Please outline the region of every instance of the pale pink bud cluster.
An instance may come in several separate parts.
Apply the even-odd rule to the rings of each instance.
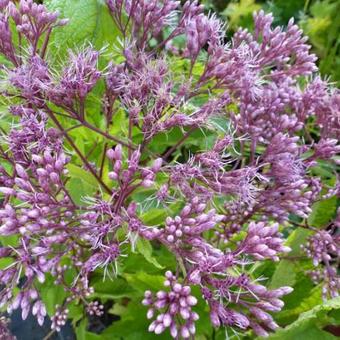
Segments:
[[[59,12],[48,12],[44,5],[35,3],[33,0],[20,0],[18,7],[14,1],[5,1],[0,8],[6,11],[6,15],[11,17],[15,23],[16,29],[22,36],[24,36],[31,45],[31,54],[34,55],[39,51],[38,43],[40,38],[55,27],[64,25],[69,21],[65,19],[58,20]],[[5,53],[12,61],[16,66],[18,63],[18,59],[13,55],[14,48],[12,39],[8,39],[7,51],[11,53]],[[41,53],[44,55],[46,46],[41,48]],[[0,41],[2,40],[0,36]]]
[[[8,307],[8,310],[11,311],[16,309],[20,307],[22,311],[22,318],[24,321],[27,317],[31,309],[31,304],[33,304],[32,310],[32,314],[37,317],[38,322],[41,327],[44,323],[44,319],[47,313],[44,303],[40,299],[39,301],[39,296],[37,291],[33,289],[28,290],[19,292],[13,301]]]
[[[52,322],[51,327],[52,330],[56,330],[58,332],[60,331],[62,327],[66,324],[68,316],[69,310],[64,308],[57,305],[55,314],[52,316],[51,321]]]
[[[109,10],[122,41],[118,66],[110,61],[100,70],[108,57],[90,47],[71,52],[60,70],[46,58],[52,29],[66,23],[32,0],[9,1],[0,0],[0,53],[7,59],[6,72],[1,72],[6,89],[0,93],[9,101],[12,125],[6,127],[0,150],[0,235],[18,240],[15,245],[0,247],[0,258],[11,259],[11,264],[0,271],[0,306],[7,306],[9,311],[21,307],[24,319],[31,310],[41,325],[47,312],[35,287],[51,274],[55,284],[64,288],[66,295],[52,318],[52,328],[59,331],[66,322],[70,302],[83,303],[88,314],[99,316],[105,311],[99,301],[87,301],[94,291],[89,282],[96,275],[113,276],[128,250],[142,252],[146,260],[155,264],[153,257],[165,248],[172,253],[179,273],[166,272],[165,285],[170,289],[153,294],[147,290],[143,303],[149,307],[150,331],[160,334],[169,328],[173,338],[194,338],[197,315],[192,308],[197,302],[189,285],[199,286],[210,310],[211,324],[216,327],[235,327],[264,336],[278,327],[270,314],[283,309],[282,296],[293,291],[289,286],[269,290],[249,271],[251,263],[269,259],[277,262],[281,253],[289,252],[279,231],[279,224],[292,226],[302,219],[308,222],[314,203],[340,194],[339,180],[332,187],[324,184],[324,176],[315,171],[320,161],[335,173],[338,153],[340,95],[318,77],[307,78],[316,70],[315,59],[301,31],[291,20],[285,29],[272,27],[274,17],[261,11],[254,15],[255,31],[238,30],[227,43],[223,25],[214,15],[204,16],[204,6],[197,1],[187,1],[181,6],[180,1],[106,0]],[[317,266],[311,278],[323,282],[323,294],[334,298],[339,292],[339,278],[337,274],[339,216],[322,230],[304,225],[315,233],[309,240],[307,252]],[[93,110],[89,95],[94,96],[101,109]],[[144,238],[146,251],[139,249]],[[311,125],[313,134],[307,134]],[[72,282],[67,278],[72,273]]]
[[[165,228],[162,236],[165,240],[171,244],[176,244],[180,245],[183,240],[192,236],[199,235],[206,231],[211,229],[215,227],[218,223],[222,221],[223,216],[216,213],[215,209],[210,210],[205,213],[207,205],[204,203],[200,203],[199,199],[196,197],[187,205],[183,208],[179,216],[174,217],[176,218],[167,217],[165,223]]]
[[[178,283],[176,277],[168,270],[165,275],[166,279],[164,283],[165,286],[170,288],[170,292],[163,291],[159,291],[154,295],[149,291],[145,291],[145,297],[142,303],[150,308],[149,309],[146,316],[150,319],[156,317],[156,319],[149,325],[149,331],[158,334],[162,334],[168,327],[172,338],[182,337],[183,339],[189,338],[194,335],[196,331],[195,326],[195,321],[199,318],[198,314],[192,311],[192,307],[197,304],[197,299],[191,295],[191,291],[190,287]],[[155,317],[157,311],[159,314]],[[181,318],[182,322],[178,322]]]
[[[104,306],[97,301],[92,301],[87,305],[86,309],[87,313],[92,316],[93,315],[98,316],[102,316],[104,313]]]
[[[340,239],[338,235],[332,236],[329,231],[322,230],[317,232],[311,237],[309,239],[307,244],[301,247],[306,251],[307,256],[311,258],[316,269],[310,273],[312,278],[316,283],[323,282],[323,295],[325,298],[329,297],[333,298],[339,296],[340,286],[340,278],[337,272],[337,267],[340,256]],[[337,233],[337,227],[334,232]]]
[[[122,146],[118,145],[113,149],[109,149],[106,153],[107,157],[112,161],[113,165],[112,171],[108,173],[109,178],[118,182],[125,185],[131,182],[138,170],[140,174],[140,178],[141,180],[140,185],[146,188],[153,187],[156,174],[160,171],[163,162],[162,158],[158,158],[154,160],[152,165],[146,168],[142,168],[138,165],[140,158],[141,154],[139,150],[135,150],[127,161],[127,168],[124,168]]]
[[[247,236],[243,244],[243,252],[252,256],[258,260],[262,260],[268,258],[272,259],[274,261],[280,260],[278,254],[288,252],[291,250],[289,247],[283,245],[283,241],[282,236],[278,232],[279,226],[278,222],[272,225],[267,225],[263,222],[251,222],[248,227]]]

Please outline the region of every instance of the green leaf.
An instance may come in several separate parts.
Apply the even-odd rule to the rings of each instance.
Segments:
[[[86,339],[85,336],[86,331],[87,323],[86,319],[83,319],[75,329],[76,335],[77,340],[84,340]]]
[[[338,197],[334,196],[330,198],[316,203],[315,203],[312,208],[312,212],[309,217],[308,220],[308,225],[316,227],[320,227],[324,226],[332,221],[336,214],[337,206],[337,198]]]
[[[98,188],[98,183],[95,177],[89,172],[73,164],[68,164],[67,167],[68,170],[70,175],[83,181],[89,185],[95,188]]]
[[[222,14],[223,15],[228,18],[228,21],[231,27],[235,28],[239,25],[245,26],[249,26],[249,25],[252,20],[251,16],[253,12],[258,10],[261,8],[260,5],[255,3],[255,0],[241,0],[238,2],[230,2],[225,10]]]
[[[142,295],[144,294],[145,290],[152,290],[156,291],[161,289],[163,286],[164,277],[159,275],[151,275],[141,271],[133,274],[125,274],[123,275],[126,279],[129,284]]]
[[[76,204],[80,205],[84,202],[82,202],[82,198],[88,195],[90,190],[86,190],[86,186],[84,182],[81,179],[77,178],[72,178],[66,183],[66,187],[70,194],[73,200]],[[89,188],[94,188],[90,186],[89,186]]]
[[[292,232],[289,236],[286,242],[286,245],[290,247],[292,249],[288,254],[289,257],[301,255],[301,245],[304,244],[307,239],[311,234],[312,233],[308,230],[303,228],[298,228]]]
[[[123,306],[117,304],[110,310],[114,314],[120,316],[120,320],[113,322],[113,324],[104,330],[101,334],[101,336],[106,337],[110,339],[114,339],[115,337],[126,340],[146,340],[153,339],[155,340],[160,339],[171,339],[168,331],[160,335],[156,335],[153,333],[148,332],[148,326],[151,322],[146,317],[147,308],[141,304],[141,300],[130,300],[127,305]]]
[[[61,305],[66,296],[66,293],[62,287],[62,286],[54,284],[55,278],[46,275],[46,279],[44,283],[39,285],[39,286],[38,290],[43,301],[46,307],[48,315],[51,316],[53,315],[55,311],[55,307],[57,304]]]
[[[167,216],[167,211],[164,210],[166,209],[158,209],[154,208],[156,209],[151,209],[145,213],[141,215],[141,220],[147,225],[156,225],[162,223],[164,223],[164,221]]]
[[[73,302],[69,304],[67,308],[68,308],[69,311],[68,316],[72,321],[72,324],[75,325],[79,320],[83,318],[84,308],[85,307],[81,305],[76,303],[74,300]]]
[[[59,11],[61,17],[69,19],[69,23],[65,26],[55,29],[51,38],[51,43],[55,45],[54,49],[59,51],[61,55],[65,52],[67,48],[71,48],[78,47],[85,43],[91,43],[95,49],[99,49],[106,45],[112,51],[118,35],[118,31],[114,25],[106,5],[104,1],[98,0],[74,0],[70,1],[66,0],[48,0],[43,2],[50,10]]]
[[[279,263],[272,277],[270,284],[270,288],[274,289],[284,285],[293,286],[295,285],[297,274],[303,269],[298,262],[289,260],[282,259]],[[298,228],[291,233],[286,242],[286,245],[292,249],[290,253],[288,253],[288,257],[300,256],[301,250],[300,245],[304,243],[307,238],[310,234],[309,230]]]
[[[340,297],[327,301],[306,312],[302,313],[298,319],[294,322],[286,327],[282,329],[277,330],[275,334],[271,335],[268,339],[275,340],[282,340],[280,339],[289,340],[306,339],[321,340],[336,339],[336,337],[322,330],[324,326],[328,325],[331,319],[328,315],[329,312],[333,310],[340,310]]]
[[[103,282],[103,275],[100,273],[97,274],[91,278],[91,284],[94,288],[94,292],[93,296],[102,299],[117,299],[125,297],[132,297],[136,295],[136,294],[132,287],[128,285],[128,283],[125,279],[118,277],[112,280],[107,279]]]
[[[284,297],[285,306],[278,316],[278,320],[283,324],[294,321],[298,316],[297,312],[302,300],[307,299],[313,291],[313,284],[306,272],[308,270],[313,266],[309,259],[305,258],[300,246],[305,243],[306,239],[310,234],[309,230],[299,228],[294,230],[288,238],[286,244],[293,250],[287,255],[288,259],[283,259],[278,263],[272,276],[269,286],[270,289],[275,289],[284,286],[289,286],[294,288],[292,293]],[[309,307],[313,307],[320,302],[321,293],[319,291],[319,295],[314,296],[314,301],[309,301]]]
[[[296,307],[286,310],[287,305],[286,303],[283,310],[276,316],[276,320],[280,321],[280,323],[288,324],[298,317],[302,313],[306,312],[309,310],[322,303],[322,292],[320,286],[314,287],[310,292],[304,281],[306,280],[301,280],[301,284],[296,288],[292,294],[293,296],[296,292],[298,296],[293,297],[295,300]],[[304,298],[301,293],[302,292],[298,292],[299,289],[308,294]]]
[[[152,140],[149,145],[149,149],[154,152],[158,153],[162,153],[169,147],[175,144],[183,135],[183,134],[179,128],[173,128],[172,130],[168,131],[166,132],[168,133],[160,133],[155,136]]]
[[[153,251],[151,243],[149,241],[142,238],[138,238],[136,245],[136,247],[139,253],[143,255],[147,261],[151,263],[156,267],[160,269],[161,269],[165,268],[160,264],[158,262],[152,255],[152,251]]]
[[[327,332],[319,328],[315,325],[314,321],[310,320],[301,325],[297,327],[283,332],[277,331],[276,334],[269,337],[268,340],[296,340],[300,339],[323,340],[334,340],[338,338]]]
[[[304,266],[300,269],[298,264],[295,269],[297,273],[296,282],[293,287],[294,288],[293,292],[283,297],[283,300],[285,304],[283,309],[278,315],[282,312],[290,311],[300,306],[301,302],[309,297],[315,293],[314,300],[309,302],[309,307],[304,310],[305,311],[319,304],[321,296],[321,292],[318,297],[315,290],[315,286],[308,275]],[[285,325],[292,322],[296,320],[299,315],[292,314],[280,319],[281,324]]]
[[[0,270],[2,270],[10,266],[14,261],[14,259],[10,257],[2,257],[4,258],[0,258]]]
[[[275,289],[284,286],[294,286],[294,285],[296,281],[296,276],[297,274],[295,269],[296,265],[294,262],[287,260],[281,260],[278,264],[270,283],[270,287],[271,289]]]
[[[105,329],[101,334],[104,336],[112,336],[119,335],[121,339],[137,340],[152,339],[169,339],[171,338],[168,330],[159,335],[148,332],[148,327],[151,322],[146,317],[147,308],[140,303],[143,298],[144,288],[145,287],[154,291],[159,290],[162,286],[163,277],[151,275],[141,272],[138,273],[133,275],[129,275],[128,282],[142,288],[140,292],[141,296],[139,298],[133,299],[127,302],[125,300],[122,304],[116,303],[110,310],[111,313],[120,317],[120,321],[114,321],[112,325]],[[212,331],[211,323],[209,319],[208,307],[205,301],[199,297],[198,299],[199,303],[194,307],[195,311],[205,310],[206,314],[202,316],[197,324],[198,329],[203,333]],[[193,287],[193,293],[197,296],[201,295],[199,287]],[[198,335],[194,339],[205,339]]]
[[[9,246],[16,247],[18,243],[18,235],[9,235],[7,236],[0,236],[0,240],[1,244],[5,246]]]

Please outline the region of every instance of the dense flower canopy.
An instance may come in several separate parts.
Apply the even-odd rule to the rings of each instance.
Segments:
[[[241,330],[251,330],[263,337],[278,327],[272,315],[283,307],[282,297],[293,290],[288,286],[271,289],[250,268],[263,261],[278,261],[290,251],[283,236],[299,227],[309,229],[311,235],[302,246],[315,265],[312,278],[323,283],[323,297],[337,297],[340,285],[337,267],[339,259],[339,216],[324,229],[320,230],[306,223],[313,204],[340,194],[340,183],[325,184],[314,170],[319,161],[326,162],[334,169],[338,161],[340,128],[340,94],[318,76],[315,56],[298,26],[291,19],[285,28],[273,27],[273,16],[260,11],[254,14],[254,33],[240,28],[228,42],[225,37],[225,26],[215,15],[206,15],[197,1],[180,2],[171,0],[106,0],[114,26],[120,31],[119,58],[100,59],[106,53],[87,46],[70,52],[60,69],[51,63],[47,54],[51,32],[68,22],[31,0],[11,1],[1,0],[0,5],[0,52],[7,60],[1,70],[3,96],[8,100],[12,123],[2,136],[0,149],[1,237],[15,236],[15,244],[2,243],[0,257],[11,259],[11,263],[0,271],[0,302],[9,312],[21,306],[23,320],[32,312],[42,326],[47,312],[37,285],[52,275],[56,285],[62,286],[68,296],[56,307],[52,320],[52,328],[59,331],[68,318],[68,305],[80,300],[89,315],[101,315],[103,306],[92,298],[91,276],[95,270],[109,280],[120,274],[120,265],[140,242],[166,248],[172,253],[177,265],[165,272],[165,289],[157,292],[146,291],[143,302],[148,308],[147,317],[152,320],[148,331],[159,334],[169,328],[172,338],[191,338],[195,333],[195,325],[200,316],[195,310],[197,299],[192,292],[193,287],[199,288],[214,327],[230,327]],[[98,158],[89,158],[71,135],[66,122],[71,122],[104,139]],[[79,202],[73,197],[68,184],[75,175],[69,166],[78,162],[97,188]],[[182,135],[160,155],[151,146],[159,134],[170,134],[175,128]],[[191,151],[187,157],[176,153],[195,131],[202,131],[205,147]],[[142,214],[155,205],[167,215],[159,224],[147,223]],[[97,100],[102,103],[102,109],[91,116],[86,106],[99,85],[105,90]],[[128,123],[125,136],[110,132],[121,112]],[[144,203],[136,200],[134,194],[141,191],[149,193]],[[185,73],[172,66],[176,60],[186,66]]]

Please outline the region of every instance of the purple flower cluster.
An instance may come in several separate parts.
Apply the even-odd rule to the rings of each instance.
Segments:
[[[254,15],[255,32],[239,29],[229,43],[225,43],[224,25],[214,15],[206,16],[197,1],[187,1],[181,6],[180,1],[106,0],[114,23],[121,33],[120,64],[112,60],[105,69],[99,69],[101,52],[89,47],[69,52],[69,58],[57,69],[46,56],[52,29],[67,22],[32,1],[0,1],[0,52],[9,62],[2,76],[7,86],[2,94],[10,104],[9,112],[12,122],[2,136],[0,149],[0,237],[16,236],[16,246],[1,245],[0,257],[10,259],[11,263],[0,271],[0,305],[11,311],[21,306],[23,320],[32,311],[42,325],[47,311],[37,285],[51,278],[65,290],[66,298],[57,305],[52,319],[52,329],[59,331],[67,321],[70,303],[82,303],[89,315],[102,316],[103,306],[92,298],[91,275],[93,271],[112,278],[121,274],[119,264],[130,251],[135,251],[139,238],[164,247],[173,254],[177,264],[176,275],[167,270],[165,284],[169,291],[146,292],[143,304],[148,306],[147,318],[155,318],[148,329],[158,335],[169,328],[172,338],[189,338],[195,336],[195,325],[198,315],[194,310],[199,298],[193,295],[195,285],[200,290],[214,327],[224,326],[253,331],[261,337],[278,327],[271,314],[283,309],[282,297],[293,290],[289,286],[268,290],[252,272],[253,265],[261,261],[276,261],[289,250],[280,231],[289,226],[305,227],[313,233],[305,249],[317,268],[312,279],[324,281],[324,295],[336,296],[339,289],[339,277],[336,272],[339,254],[339,216],[322,231],[305,224],[315,202],[340,194],[339,181],[332,186],[324,185],[314,168],[321,160],[334,169],[338,163],[340,127],[340,94],[314,74],[316,59],[300,30],[291,20],[285,29],[272,27],[273,17],[260,12]],[[90,194],[77,200],[71,189],[75,175],[70,170],[75,169],[91,183]],[[151,206],[161,206],[167,217],[156,225],[144,218]],[[100,140],[89,152],[84,145],[79,145],[73,131],[82,128],[80,138],[95,135]],[[171,137],[174,130],[182,135],[165,150],[155,150],[159,137]],[[87,109],[94,87],[99,83],[96,100],[102,104],[100,112]],[[194,139],[193,133],[200,132],[208,137],[204,141]],[[14,29],[19,34],[21,46],[12,37]],[[194,146],[187,157],[186,141]],[[149,195],[144,201],[136,198],[141,193]],[[313,125],[314,141],[306,125]],[[176,37],[184,37],[185,44],[178,44]],[[117,130],[111,128],[118,121],[122,126]]]
[[[56,311],[54,315],[51,319],[52,323],[51,328],[53,330],[60,331],[61,329],[66,323],[68,316],[69,311],[70,310],[61,308],[57,305],[56,307]]]
[[[68,21],[64,19],[58,20],[58,12],[48,12],[44,5],[34,3],[33,0],[21,0],[18,7],[14,1],[1,1],[0,8],[1,11],[0,16],[0,52],[10,61],[16,66],[20,66],[22,59],[23,48],[29,49],[29,53],[32,57],[39,53],[43,57],[45,54],[50,34],[53,28],[57,26],[64,26]],[[26,39],[27,45],[25,46],[24,42],[18,46],[15,45],[10,26],[10,18],[14,21],[15,26],[20,38],[20,41]],[[37,45],[43,40],[41,48]]]
[[[0,335],[2,339],[9,340],[16,340],[16,337],[12,335],[9,329],[8,330],[8,325],[10,322],[10,320],[3,316],[1,317],[0,318]]]
[[[312,278],[316,283],[323,282],[323,295],[326,296],[335,297],[339,296],[340,286],[340,279],[337,273],[340,255],[340,238],[335,228],[334,235],[331,235],[331,233],[327,231],[319,231],[309,239],[308,243],[304,247],[308,256],[313,259],[313,264],[317,268],[310,273]],[[339,230],[339,226],[335,227]]]
[[[242,251],[252,256],[258,260],[262,260],[266,258],[270,258],[274,261],[279,261],[278,253],[287,252],[291,251],[289,247],[283,245],[283,241],[278,232],[279,224],[277,223],[271,226],[267,226],[262,222],[257,223],[251,222],[248,227],[248,231],[247,236],[243,242],[241,247]]]
[[[197,304],[197,299],[192,295],[190,286],[186,286],[178,283],[175,275],[169,271],[165,272],[166,279],[163,285],[170,288],[170,292],[158,291],[154,297],[150,290],[145,292],[145,297],[142,303],[149,308],[146,316],[150,319],[154,317],[155,311],[161,312],[149,326],[149,331],[161,334],[166,328],[170,327],[170,333],[173,338],[177,338],[179,334],[184,340],[195,334],[195,321],[199,319],[198,314],[192,311],[192,307]]]
[[[98,69],[98,61],[99,53],[89,48],[79,52],[80,53],[69,52],[69,57],[62,74],[59,79],[51,79],[51,83],[49,86],[48,81],[43,82],[46,86],[45,91],[50,100],[60,106],[64,106],[72,110],[78,107],[81,112],[84,101],[87,95],[94,87],[101,75],[101,73]]]
[[[188,238],[190,239],[203,233],[204,232],[213,228],[223,219],[223,216],[217,215],[215,209],[205,212],[207,205],[199,201],[197,197],[192,200],[192,202],[184,207],[179,215],[174,218],[168,217],[166,219],[164,229],[160,230],[158,237],[164,239],[164,241],[177,247],[181,246]]]

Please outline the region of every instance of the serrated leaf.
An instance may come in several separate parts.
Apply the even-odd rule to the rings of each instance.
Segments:
[[[61,17],[69,19],[69,22],[66,26],[55,29],[51,38],[51,43],[55,45],[55,49],[57,49],[61,55],[65,52],[67,48],[72,48],[81,46],[85,43],[91,43],[97,50],[104,46],[108,46],[112,48],[116,41],[118,35],[118,31],[115,27],[111,18],[105,2],[100,0],[74,0],[70,1],[66,0],[49,0],[43,2],[50,10],[59,11]]]
[[[292,260],[288,260],[282,259],[279,263],[271,279],[270,288],[277,288],[286,285],[290,286],[294,286],[298,270],[296,270],[296,263],[291,261]],[[288,253],[288,257],[299,256],[301,253],[301,244],[304,244],[306,239],[310,234],[309,230],[299,228],[294,230],[288,238],[285,244],[292,249],[290,253]]]
[[[304,261],[296,259],[304,255],[301,251],[301,244],[304,244],[307,238],[310,234],[310,231],[306,229],[298,228],[291,233],[285,244],[291,248],[291,252],[287,254],[288,259],[283,259],[278,263],[270,281],[269,288],[274,289],[284,286],[294,287],[294,291],[289,295],[285,297],[285,301],[287,301],[289,306],[294,308],[296,299],[301,299],[305,297],[304,293],[308,293],[308,286],[310,290],[312,286],[310,279],[304,274],[309,267],[310,261],[306,260]],[[301,283],[305,286],[300,289]],[[295,298],[289,298],[292,294]]]

